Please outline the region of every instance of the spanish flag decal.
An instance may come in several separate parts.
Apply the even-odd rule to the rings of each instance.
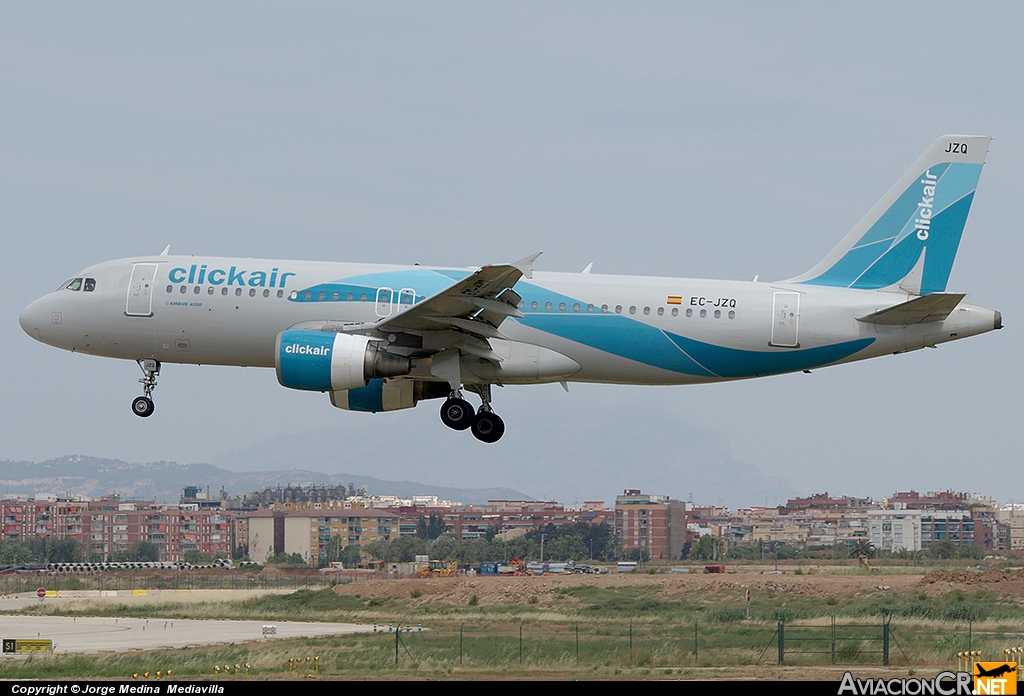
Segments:
[[[667,296],[667,304],[673,305],[682,305],[682,296]]]

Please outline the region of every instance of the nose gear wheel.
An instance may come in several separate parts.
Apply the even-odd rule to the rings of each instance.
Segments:
[[[144,395],[134,399],[132,403],[132,412],[136,415],[143,418],[148,417],[153,413],[155,407],[152,397],[152,393],[157,385],[156,377],[160,374],[160,363],[152,359],[138,360],[137,362],[144,375],[139,381],[143,386]]]
[[[144,396],[140,396],[132,401],[132,410],[135,415],[142,417],[149,417],[154,412],[154,404],[151,398]]]

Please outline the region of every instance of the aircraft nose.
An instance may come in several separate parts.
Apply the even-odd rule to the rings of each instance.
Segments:
[[[40,341],[40,334],[41,300],[36,300],[23,310],[19,317],[19,322],[23,330],[31,337]]]

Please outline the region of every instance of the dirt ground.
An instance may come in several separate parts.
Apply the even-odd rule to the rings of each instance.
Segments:
[[[736,590],[739,595],[748,590],[771,591],[775,594],[819,598],[835,596],[855,596],[860,593],[922,591],[933,597],[956,589],[971,590],[983,586],[1004,594],[1024,594],[1024,571],[1006,571],[994,569],[982,571],[956,571],[942,570],[911,572],[915,569],[902,568],[897,572],[874,574],[855,572],[844,574],[821,572],[797,575],[792,573],[773,574],[767,571],[649,575],[645,574],[575,575],[531,577],[460,576],[452,578],[363,580],[335,587],[335,592],[346,595],[358,595],[363,598],[402,598],[417,606],[439,603],[465,604],[476,594],[480,605],[515,605],[531,603],[540,608],[551,605],[559,588],[590,586],[610,588],[632,587],[657,588],[668,595]],[[561,595],[560,608],[575,599]],[[415,590],[419,591],[419,597],[412,598]]]
[[[930,572],[920,580],[920,589],[931,595],[947,592],[951,589],[978,589],[982,587],[1004,594],[1012,594],[1021,595],[1024,591],[1024,571],[1007,571],[999,569],[988,569],[983,571],[938,569]]]
[[[541,607],[551,604],[559,589],[585,585],[601,588],[657,588],[669,595],[729,591],[770,591],[775,594],[817,598],[852,597],[862,593],[921,591],[933,597],[955,589],[970,591],[984,587],[1003,595],[1024,595],[1024,571],[984,570],[939,570],[912,572],[907,568],[898,573],[869,574],[864,572],[795,574],[791,573],[746,572],[671,574],[575,575],[524,577],[473,576],[362,580],[337,586],[334,591],[342,595],[358,595],[363,598],[401,598],[416,606],[431,604],[466,604],[475,594],[480,605],[526,605],[533,596],[538,599],[533,604]],[[573,599],[562,596],[561,607]],[[419,591],[420,597],[413,598],[414,591]]]

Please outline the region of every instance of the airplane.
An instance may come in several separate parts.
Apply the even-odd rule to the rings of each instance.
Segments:
[[[19,322],[31,338],[70,351],[137,361],[142,371],[142,394],[131,403],[134,414],[146,418],[154,413],[153,392],[163,363],[274,367],[281,386],[329,394],[333,406],[351,411],[382,412],[410,408],[427,399],[443,399],[441,421],[452,430],[470,430],[479,441],[493,444],[503,436],[504,422],[492,409],[492,385],[583,382],[646,385],[707,383],[797,372],[923,348],[1002,328],[1000,312],[964,302],[965,295],[945,290],[991,138],[986,136],[946,135],[938,138],[819,264],[799,276],[775,282],[625,276],[590,273],[533,272],[538,253],[512,263],[461,268],[184,256],[139,256],[92,265],[24,309]],[[465,397],[474,392],[481,401],[476,409]]]

